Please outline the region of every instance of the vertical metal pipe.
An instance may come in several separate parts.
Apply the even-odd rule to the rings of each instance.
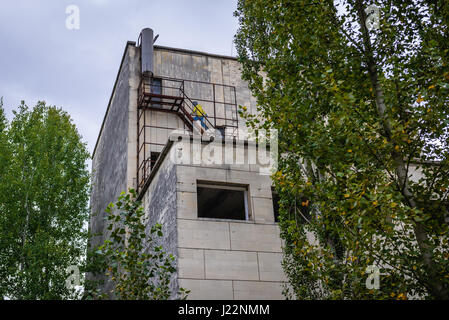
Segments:
[[[146,28],[141,31],[141,70],[143,75],[147,75],[151,76],[154,74],[153,53],[154,31],[150,28]]]
[[[214,127],[216,127],[216,117],[217,119],[216,110],[216,103],[215,99],[216,101],[215,94],[215,85],[214,83],[212,84],[213,88],[213,96],[214,112]]]
[[[145,183],[147,177],[146,172],[147,159],[146,156],[146,116],[147,112],[145,108],[143,110],[143,118],[144,116],[143,123],[143,145],[143,164],[144,170],[143,177],[143,183]],[[151,135],[151,132],[150,133]]]

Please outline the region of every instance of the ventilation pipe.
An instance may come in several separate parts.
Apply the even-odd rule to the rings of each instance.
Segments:
[[[140,37],[141,39],[141,71],[144,76],[152,76],[154,72],[153,59],[153,53],[154,33],[151,28],[146,28],[141,31]]]

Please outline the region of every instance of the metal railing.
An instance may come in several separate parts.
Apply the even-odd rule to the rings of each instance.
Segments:
[[[143,76],[141,80],[138,89],[138,103],[139,107],[150,107],[167,109],[167,106],[172,107],[176,107],[182,104],[183,96],[183,88],[184,82],[181,80],[170,80],[159,78]]]
[[[147,142],[146,128],[153,128],[161,130],[166,129],[186,129],[186,125],[191,130],[206,131],[200,126],[195,126],[193,118],[195,116],[194,109],[194,100],[202,105],[207,115],[203,118],[208,129],[216,129],[220,127],[226,127],[225,131],[219,133],[228,136],[235,136],[238,128],[238,117],[235,86],[226,85],[202,81],[152,76],[154,77],[142,76],[138,89],[137,146],[137,190],[141,189],[150,175],[151,169],[151,163],[157,161],[151,158],[151,152],[162,149],[164,144],[158,143],[151,136]],[[167,128],[163,125],[147,123],[145,113],[150,110],[176,113],[184,121],[184,128]]]

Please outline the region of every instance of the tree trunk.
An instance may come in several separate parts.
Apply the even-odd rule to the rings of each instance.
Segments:
[[[392,139],[392,131],[391,124],[386,113],[386,106],[384,100],[384,93],[378,78],[378,68],[373,53],[368,29],[365,24],[367,17],[364,10],[363,0],[356,0],[356,7],[363,39],[363,43],[365,50],[365,57],[372,86],[374,91],[377,110],[382,123],[383,129],[386,137],[389,142],[394,142]],[[428,236],[422,223],[417,222],[414,226],[414,232],[424,264],[429,274],[428,288],[432,296],[439,299],[449,299],[449,293],[445,291],[439,281],[437,272],[433,258],[432,250],[428,244]],[[408,179],[406,165],[402,156],[399,152],[393,151],[392,156],[396,166],[396,173],[400,190],[410,208],[417,208],[413,195],[409,189],[409,181]]]

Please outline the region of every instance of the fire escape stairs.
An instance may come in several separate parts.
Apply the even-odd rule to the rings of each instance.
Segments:
[[[153,93],[145,90],[139,95],[138,108],[157,110],[176,113],[182,120],[192,133],[195,130],[201,134],[203,134],[207,131],[201,126],[200,121],[194,121],[193,117],[194,115],[194,106],[193,102],[186,94],[184,90],[180,89],[181,94],[177,96],[168,95]],[[209,129],[214,129],[213,125],[206,115],[204,117],[204,122]],[[162,105],[167,106],[166,108],[162,108]]]

